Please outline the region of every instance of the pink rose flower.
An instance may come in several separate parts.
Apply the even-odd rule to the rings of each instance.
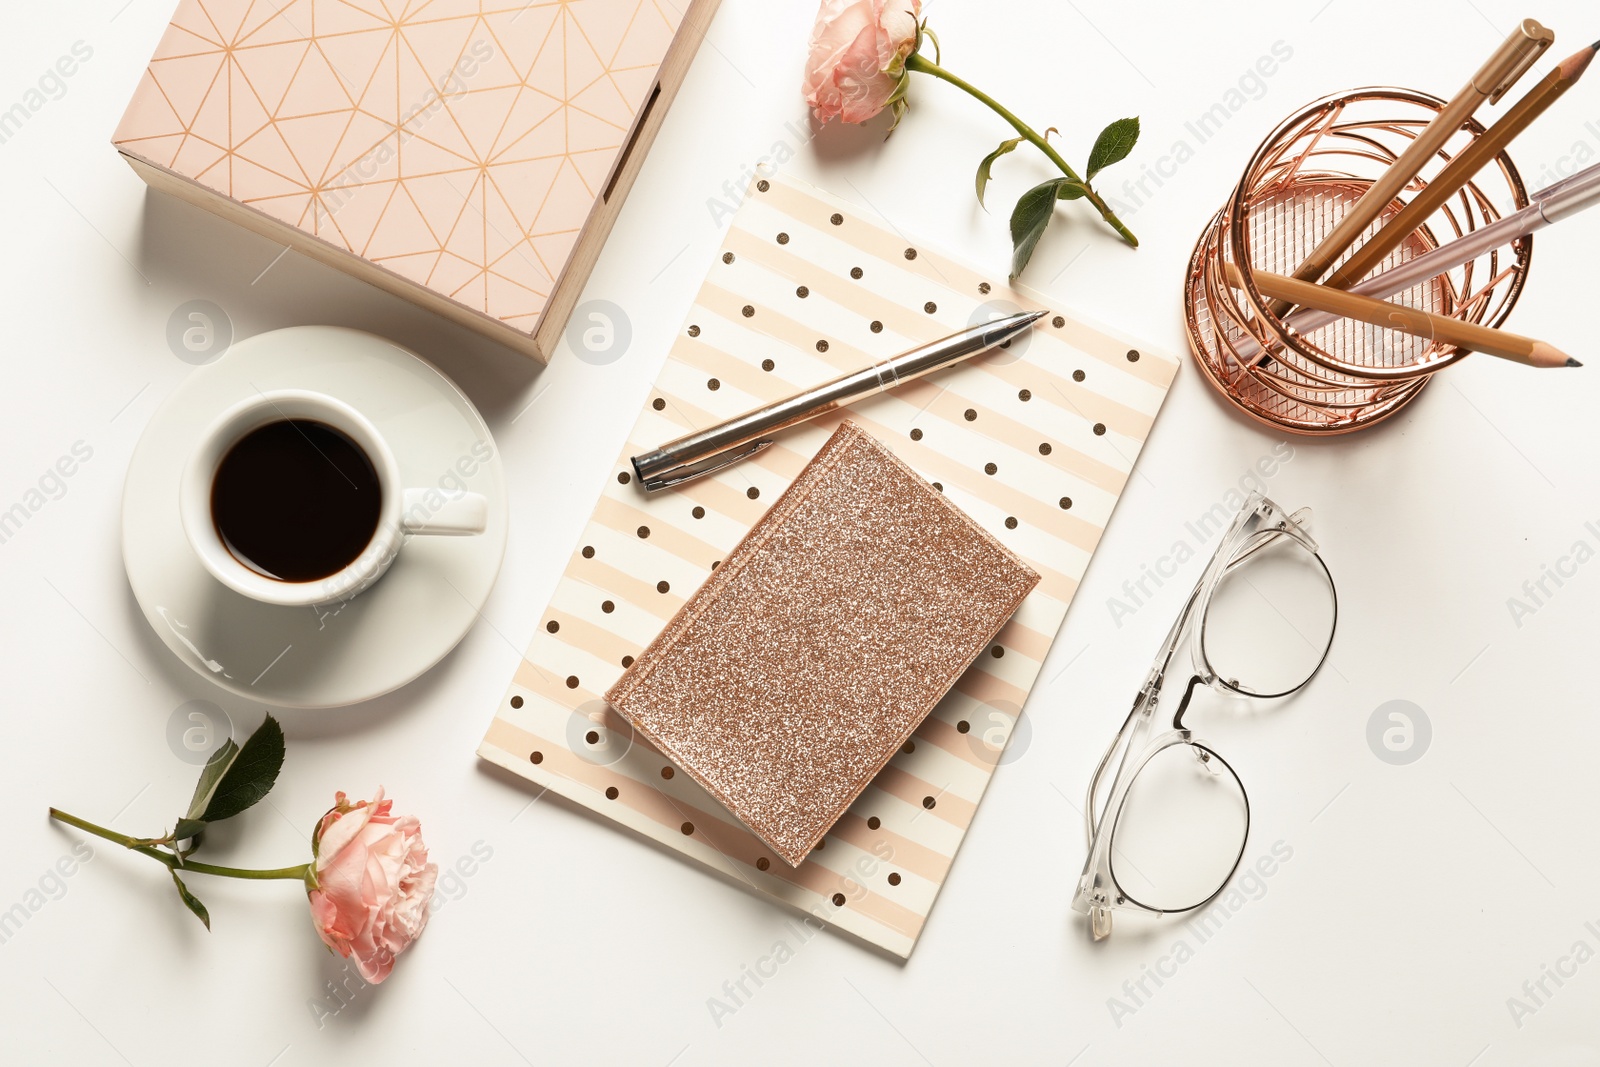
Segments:
[[[321,939],[340,956],[353,959],[362,979],[375,984],[388,977],[396,957],[424,931],[435,886],[438,866],[429,862],[418,820],[412,816],[395,817],[381,787],[373,800],[350,803],[343,791],[336,794],[336,805],[321,818],[313,837],[315,887],[308,890],[312,918]]]
[[[892,107],[896,124],[906,108],[905,92],[910,79],[905,60],[916,50],[919,41],[918,22],[921,0],[823,0],[812,36],[803,86],[806,100],[820,123],[838,117],[848,123],[861,123]]]

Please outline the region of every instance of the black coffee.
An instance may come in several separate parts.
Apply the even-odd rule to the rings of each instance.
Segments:
[[[217,469],[212,489],[212,517],[222,542],[240,563],[270,578],[290,583],[324,579],[351,564],[369,544],[380,520],[381,490],[377,472],[364,451],[340,430],[315,420],[293,419],[267,424],[245,435],[230,448]]]

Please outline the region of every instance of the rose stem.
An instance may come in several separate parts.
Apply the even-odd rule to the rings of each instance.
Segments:
[[[311,865],[307,864],[270,870],[233,868],[186,860],[181,866],[175,857],[151,847],[136,844],[134,838],[98,826],[52,807],[48,810],[50,817],[154,859],[173,869],[189,873],[200,873],[234,878],[264,880],[304,880]]]
[[[907,69],[928,74],[945,81],[967,92],[1001,116],[1026,140],[1041,150],[1066,176],[1082,185],[1087,191],[1085,195],[1106,221],[1130,246],[1137,247],[1139,242],[1097,193],[1075,172],[1049,143],[1010,111],[987,94],[918,53],[913,53],[907,60]]]

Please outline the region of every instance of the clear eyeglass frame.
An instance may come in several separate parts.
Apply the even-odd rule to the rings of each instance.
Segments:
[[[1128,715],[1102,757],[1090,781],[1084,813],[1089,852],[1072,900],[1072,910],[1088,916],[1091,934],[1096,942],[1110,935],[1112,910],[1131,909],[1154,915],[1181,913],[1207,906],[1225,891],[1242,859],[1249,828],[1249,798],[1232,767],[1209,744],[1196,738],[1182,720],[1197,687],[1202,686],[1253,698],[1270,699],[1288,696],[1306,686],[1327,660],[1337,623],[1337,594],[1331,574],[1309,530],[1310,508],[1290,514],[1259,492],[1251,493],[1223,537],[1170,632]],[[1209,771],[1231,775],[1243,803],[1243,830],[1236,855],[1222,880],[1208,896],[1180,907],[1159,907],[1139,900],[1119,883],[1114,869],[1112,844],[1129,792],[1141,771],[1157,756],[1176,745],[1186,745]],[[1325,644],[1307,675],[1297,683],[1273,692],[1260,691],[1239,680],[1223,676],[1209,660],[1203,635],[1213,599],[1223,578],[1286,538],[1294,540],[1320,567],[1332,605]],[[1193,670],[1167,730],[1159,732],[1156,720],[1159,704],[1171,670],[1186,642],[1190,646]],[[1121,757],[1103,803],[1099,800],[1106,773],[1120,752]]]

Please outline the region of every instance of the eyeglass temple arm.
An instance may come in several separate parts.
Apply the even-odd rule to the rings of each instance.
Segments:
[[[1165,674],[1181,642],[1204,582],[1204,578],[1191,592],[1182,611],[1169,631],[1161,652],[1151,669],[1124,722],[1101,758],[1088,786],[1085,809],[1087,843],[1091,848],[1095,831],[1100,819],[1096,798],[1105,773],[1112,759],[1130,738],[1141,711],[1156,704]]]
[[[1086,846],[1092,848],[1095,831],[1101,818],[1097,808],[1097,797],[1104,774],[1112,759],[1131,737],[1133,726],[1141,709],[1151,694],[1147,685],[1136,698],[1126,718],[1101,758],[1092,776],[1088,787],[1085,808]]]

